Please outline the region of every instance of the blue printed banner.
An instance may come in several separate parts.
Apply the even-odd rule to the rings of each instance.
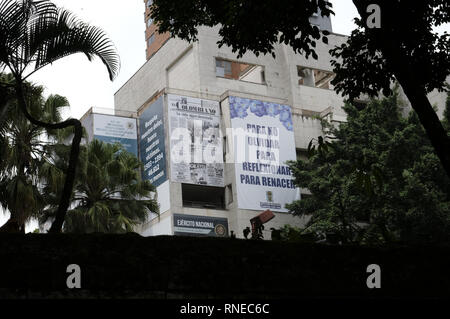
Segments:
[[[144,165],[143,172],[143,179],[149,180],[154,186],[158,186],[167,180],[166,163],[165,137],[164,120],[164,97],[161,96],[143,112],[139,118],[139,135],[140,157],[141,161]]]
[[[114,137],[103,136],[99,135],[95,135],[94,138],[101,141],[112,144],[117,143],[121,144],[124,149],[129,152],[133,154],[137,157],[137,140],[135,139],[118,138]]]

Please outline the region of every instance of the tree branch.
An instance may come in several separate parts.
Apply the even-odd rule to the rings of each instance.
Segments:
[[[49,129],[61,129],[73,126],[74,128],[74,137],[72,143],[68,169],[67,169],[65,182],[55,220],[52,225],[49,231],[51,233],[57,233],[61,232],[62,227],[67,210],[70,204],[70,197],[71,197],[74,184],[76,168],[80,150],[80,145],[82,134],[82,130],[81,121],[74,119],[70,119],[60,123],[51,124],[43,122],[33,118],[28,112],[24,94],[22,81],[16,77],[17,84],[16,85],[16,91],[20,108],[24,115],[32,124]]]

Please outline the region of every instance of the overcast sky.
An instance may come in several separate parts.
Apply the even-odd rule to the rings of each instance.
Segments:
[[[114,94],[145,62],[145,27],[144,14],[145,4],[143,0],[53,0],[55,4],[63,7],[73,12],[82,20],[102,28],[106,32],[117,48],[121,61],[121,70],[119,76],[114,82],[110,81],[105,67],[99,60],[89,61],[81,54],[67,57],[47,67],[33,75],[30,79],[47,87],[46,94],[59,94],[67,97],[71,105],[71,113],[73,117],[79,118],[92,106],[99,108],[113,108],[114,102],[113,98]],[[348,35],[355,27],[353,20],[358,14],[351,0],[332,0],[335,14],[332,18],[333,32]]]
[[[113,109],[114,99],[114,94],[145,62],[145,28],[144,13],[145,5],[143,0],[53,0],[55,4],[71,11],[84,21],[102,28],[106,32],[117,48],[121,61],[121,71],[118,77],[114,82],[110,82],[105,66],[97,59],[90,63],[84,55],[79,54],[65,58],[41,70],[33,75],[30,80],[46,87],[46,94],[59,94],[67,97],[71,105],[70,112],[72,117],[80,118],[90,107],[105,108]],[[333,0],[335,15],[332,19],[333,32],[348,35],[354,28],[353,19],[357,16],[357,12],[351,0]],[[34,223],[27,228],[28,232],[36,228],[36,224]],[[6,216],[0,215],[0,226],[5,220]]]
[[[65,58],[47,67],[33,75],[30,79],[47,87],[46,94],[59,94],[67,97],[71,105],[71,113],[73,117],[79,118],[92,106],[99,108],[113,108],[113,95],[145,62],[145,28],[144,13],[145,5],[143,0],[54,0],[55,4],[63,7],[73,12],[84,21],[100,27],[107,33],[117,48],[121,59],[121,70],[117,79],[113,82],[109,81],[107,72],[103,64],[98,59],[90,63],[84,55],[79,54]],[[352,19],[357,15],[356,10],[350,0],[338,0],[334,6],[336,15],[333,20],[333,28],[336,33],[349,34],[353,27]]]

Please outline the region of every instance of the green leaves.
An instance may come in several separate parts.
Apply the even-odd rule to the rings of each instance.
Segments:
[[[437,89],[441,90],[445,89],[446,79],[450,73],[450,59],[448,59],[450,48],[449,35],[439,35],[434,31],[435,27],[444,21],[449,22],[448,1],[442,0],[404,1],[378,0],[377,4],[381,7],[382,17],[382,27],[371,29],[366,27],[367,7],[371,2],[367,0],[353,1],[361,15],[361,19],[356,19],[358,28],[354,30],[346,43],[329,51],[335,59],[332,63],[337,76],[332,82],[338,92],[342,93],[352,99],[357,98],[362,94],[367,94],[373,97],[377,96],[381,90],[386,96],[392,93],[390,86],[396,76],[405,89],[406,84],[413,85],[427,93]],[[408,73],[410,78],[400,79],[400,75],[406,76]]]
[[[322,155],[328,152],[331,147],[332,149],[333,145],[330,141],[325,140],[324,137],[320,136],[317,139],[313,138],[309,143],[307,149],[307,157],[311,157],[317,154]]]
[[[334,137],[332,145],[327,145],[323,136],[312,140],[308,147],[308,159],[290,163],[296,185],[309,190],[312,194],[288,205],[288,209],[296,215],[309,218],[305,232],[331,233],[336,234],[345,241],[363,244],[377,244],[395,241],[422,242],[437,242],[450,241],[450,180],[442,168],[424,131],[414,115],[404,118],[399,114],[397,94],[390,97],[372,101],[361,110],[348,103],[344,108],[347,114],[347,121],[329,133]]]
[[[49,123],[38,119],[24,99],[24,81],[33,73],[65,56],[77,53],[84,53],[90,61],[96,56],[100,58],[106,67],[112,81],[118,73],[120,66],[119,58],[113,45],[102,30],[82,22],[66,10],[59,9],[48,0],[0,0],[0,72],[6,68],[14,75],[16,95],[19,99],[19,108],[33,124],[50,129],[60,129],[73,130],[74,134],[72,152],[67,170],[67,179],[64,183],[66,189],[61,195],[61,201],[55,221],[50,232],[60,232],[69,203],[69,198],[72,190],[82,131],[80,122],[74,119],[70,119],[61,123]],[[0,111],[4,108],[0,100]],[[48,134],[57,134],[54,130]],[[56,119],[53,115],[50,119]]]
[[[375,196],[376,188],[380,189],[383,185],[383,175],[381,170],[377,167],[373,167],[371,171],[367,172],[356,168],[355,170],[356,176],[356,185],[363,190],[367,196]]]
[[[8,101],[9,106],[6,110],[1,125],[0,133],[2,164],[0,168],[0,201],[2,206],[11,212],[11,218],[21,225],[30,218],[39,216],[46,205],[43,189],[40,183],[42,175],[46,172],[49,177],[57,184],[63,184],[63,179],[56,175],[52,163],[53,140],[51,132],[29,123],[17,107],[17,101],[13,94]],[[26,83],[26,98],[31,112],[37,119],[59,119],[62,104],[67,105],[67,100],[60,96],[51,96],[45,100],[43,96],[43,88]],[[6,82],[11,79],[11,75],[1,74],[0,78]],[[50,139],[45,143],[42,138],[45,134]]]
[[[63,9],[58,9],[54,4],[47,0],[36,1],[28,0],[21,1],[9,0],[1,0],[0,5],[0,70],[5,67],[9,67],[16,77],[23,80],[36,71],[66,56],[77,53],[84,53],[90,61],[96,56],[100,58],[106,67],[112,81],[117,75],[120,68],[120,62],[114,46],[103,31],[97,27],[91,26],[78,20],[73,14]],[[24,74],[27,68],[34,69],[28,74]]]
[[[314,40],[318,40],[321,36],[318,28],[310,24],[309,20],[312,15],[320,10],[321,15],[329,17],[333,12],[331,2],[324,0],[313,1],[303,0],[260,1],[254,0],[179,0],[169,1],[161,0],[154,0],[151,13],[151,17],[158,25],[160,32],[169,32],[173,35],[189,41],[197,40],[197,28],[201,26],[214,26],[219,25],[219,34],[221,38],[218,43],[219,46],[226,45],[231,47],[233,52],[237,52],[240,57],[247,51],[251,51],[257,55],[262,54],[268,54],[275,55],[274,44],[279,43],[284,43],[291,46],[295,52],[303,54],[308,58],[311,54],[317,60],[317,55],[313,47]]]
[[[64,226],[64,231],[80,233],[98,232],[119,233],[134,231],[136,226],[146,221],[150,213],[158,213],[158,205],[152,193],[156,191],[155,187],[147,181],[141,179],[140,162],[133,154],[127,152],[118,144],[109,144],[94,140],[82,150],[75,189],[72,201],[73,209],[69,209]],[[49,175],[47,189],[51,197],[57,198],[61,189],[57,189],[56,195]],[[57,202],[47,209],[47,215],[51,215]],[[63,163],[65,155],[61,152],[60,157]]]

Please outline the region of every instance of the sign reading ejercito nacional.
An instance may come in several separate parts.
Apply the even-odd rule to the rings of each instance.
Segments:
[[[189,236],[200,236],[223,237],[228,237],[228,222],[226,218],[221,218],[205,216],[199,216],[179,214],[174,214],[173,217],[174,235]]]

